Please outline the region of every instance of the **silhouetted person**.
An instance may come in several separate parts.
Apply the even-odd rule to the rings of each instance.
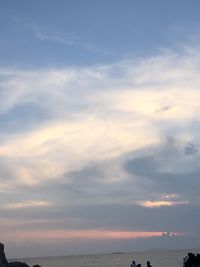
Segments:
[[[147,261],[147,267],[152,267],[152,264],[151,266],[150,261]]]
[[[135,261],[132,261],[131,266],[132,267],[137,267]]]
[[[186,267],[199,267],[200,265],[200,254],[198,254],[195,256],[196,255],[192,253],[188,253],[188,256],[183,259],[184,263],[183,261],[183,266]]]
[[[141,264],[138,264],[137,267],[141,267]]]
[[[199,267],[200,265],[200,254],[198,252],[196,257],[197,265]]]

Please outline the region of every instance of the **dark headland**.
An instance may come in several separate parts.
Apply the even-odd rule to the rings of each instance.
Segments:
[[[31,267],[24,262],[16,261],[12,262],[8,262],[5,255],[4,248],[4,244],[0,243],[0,267]],[[33,267],[42,267],[38,265],[37,265],[33,265]]]

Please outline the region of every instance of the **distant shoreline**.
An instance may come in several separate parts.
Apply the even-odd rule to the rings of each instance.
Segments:
[[[182,252],[186,254],[189,252],[200,252],[200,248],[180,249],[168,249],[154,248],[156,249],[151,249],[147,250],[122,252],[123,251],[115,252],[107,252],[109,253],[104,252],[88,254],[89,253],[83,254],[75,254],[57,255],[53,255],[47,256],[49,255],[43,256],[25,257],[16,257],[8,258],[8,261],[21,260],[30,260],[39,259],[56,258],[81,257],[95,256],[114,255],[123,255],[140,254],[163,253],[174,252],[174,253],[178,252]]]

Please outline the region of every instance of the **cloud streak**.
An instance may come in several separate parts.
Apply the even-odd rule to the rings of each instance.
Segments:
[[[148,201],[138,201],[137,204],[141,206],[149,208],[153,208],[165,206],[169,206],[167,207],[178,205],[189,204],[189,202],[187,201],[181,201],[177,202],[171,201],[163,201],[165,200],[157,201],[150,201],[146,200]]]
[[[10,203],[2,207],[5,209],[11,210],[16,209],[20,209],[35,208],[46,207],[50,207],[51,205],[51,203],[46,201],[41,201],[35,200],[37,201],[31,200],[33,201],[21,202]]]
[[[56,32],[55,30],[54,32],[38,27],[35,26],[34,28],[34,32],[36,37],[37,38],[41,41],[43,42],[45,41],[49,41],[51,42],[65,45],[70,46],[74,45],[78,40],[79,39],[75,34],[70,32],[66,33],[62,33],[58,31]]]

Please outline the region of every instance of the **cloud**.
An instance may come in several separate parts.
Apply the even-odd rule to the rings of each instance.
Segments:
[[[117,175],[111,179],[111,175],[108,165],[105,169],[107,174],[103,176],[110,180],[117,181],[127,178],[122,166],[128,157],[128,153],[143,154],[151,148],[153,155],[161,147],[167,136],[173,136],[172,140],[180,140],[175,144],[168,142],[162,155],[175,158],[181,147],[185,146],[185,153],[191,155],[190,159],[180,156],[175,160],[162,165],[162,168],[168,168],[167,172],[176,172],[182,169],[188,173],[190,169],[198,169],[198,130],[195,126],[198,122],[198,108],[200,95],[198,87],[198,80],[199,60],[193,50],[186,50],[180,54],[168,51],[158,56],[137,61],[122,61],[113,65],[76,68],[44,70],[1,70],[1,91],[0,106],[1,118],[8,116],[18,119],[17,110],[30,107],[30,113],[35,115],[38,109],[43,116],[43,121],[39,119],[26,129],[30,116],[24,116],[24,128],[16,129],[8,134],[5,132],[1,134],[0,155],[8,169],[4,171],[10,173],[4,181],[4,188],[14,185],[25,185],[34,186],[53,179],[71,178],[66,174],[83,169],[94,162],[98,163],[116,161],[118,165],[117,169],[121,172],[121,176]],[[150,159],[149,168],[151,173],[155,164],[160,164],[157,159]],[[10,164],[14,165],[13,171],[8,170]],[[140,162],[136,162],[136,169],[140,167]],[[193,145],[191,150],[191,139]],[[5,129],[7,126],[4,121]]]
[[[51,42],[65,45],[70,46],[74,45],[78,40],[79,38],[75,34],[70,32],[66,33],[62,33],[57,31],[54,32],[40,28],[35,26],[34,28],[34,32],[36,37],[37,38],[41,41],[49,41]]]
[[[0,69],[0,120],[5,129],[0,134],[0,166],[1,170],[0,185],[3,219],[10,218],[30,220],[26,236],[31,235],[35,219],[45,220],[37,225],[41,229],[46,228],[53,233],[57,224],[62,231],[57,236],[65,232],[67,236],[71,228],[75,232],[85,229],[85,234],[92,229],[102,231],[106,229],[110,232],[160,232],[164,231],[179,232],[198,232],[199,218],[191,222],[190,217],[198,213],[199,205],[199,145],[199,103],[200,99],[199,82],[200,58],[194,50],[183,49],[182,52],[165,51],[160,55],[149,58],[123,60],[115,64],[88,67],[26,70],[8,69]],[[35,212],[33,206],[46,209],[42,211]],[[179,216],[187,219],[180,222]],[[15,128],[11,127],[15,121]],[[55,208],[50,207],[50,202]]]
[[[199,161],[199,153],[191,154],[189,158],[185,151],[186,142],[171,138],[167,138],[161,145],[153,147],[147,152],[142,153],[139,157],[134,157],[134,152],[132,158],[125,162],[124,168],[133,178],[138,177],[137,180],[145,181],[145,185],[141,191],[143,193],[136,202],[137,204],[148,207],[173,206],[199,202],[198,194],[196,189],[199,185],[198,177],[200,172],[197,162]]]
[[[185,150],[185,154],[188,155],[194,154],[198,152],[198,147],[194,144],[190,142],[186,145]]]
[[[34,131],[26,133],[22,133],[6,139],[0,146],[0,156],[15,167],[15,178],[16,184],[36,185],[41,182],[61,177],[66,173],[87,166],[91,161],[102,161],[115,158],[130,150],[130,147],[137,149],[153,142],[155,138],[152,133],[140,132],[146,125],[137,125],[137,131],[133,125],[129,126],[129,122],[117,120],[111,124],[109,120],[87,116],[80,119],[66,122],[51,122],[43,126],[39,127]],[[119,177],[112,178],[116,181]],[[9,170],[9,163],[7,167]]]
[[[99,45],[93,42],[89,41],[81,40],[79,36],[76,33],[72,32],[66,32],[55,29],[53,30],[46,29],[42,27],[39,27],[35,25],[33,28],[34,34],[37,39],[41,42],[46,43],[44,42],[49,42],[53,44],[69,46],[67,47],[76,46],[83,50],[86,50],[83,52],[89,52],[94,54],[98,54],[104,57],[113,54],[113,51],[111,51],[106,48],[99,47]]]
[[[187,201],[176,201],[178,202],[172,201],[166,201],[162,200],[158,201],[151,201],[145,200],[147,201],[138,201],[137,204],[144,207],[151,208],[159,207],[164,206],[173,206],[178,205],[189,204],[189,202]]]
[[[189,145],[192,139],[195,147],[197,147],[198,130],[194,127],[198,120],[198,108],[200,95],[198,87],[198,78],[199,60],[193,50],[186,50],[180,54],[168,51],[158,56],[137,61],[127,60],[111,65],[77,68],[42,70],[1,70],[1,95],[0,104],[1,119],[9,114],[9,116],[17,119],[17,110],[30,105],[30,113],[34,114],[39,110],[44,120],[35,121],[32,127],[26,128],[30,116],[24,116],[24,129],[17,129],[13,132],[2,134],[0,149],[0,157],[14,166],[15,172],[11,175],[14,179],[13,184],[19,184],[36,185],[44,181],[61,178],[73,171],[83,169],[93,162],[115,160],[123,164],[125,158],[128,153],[143,153],[150,148],[154,149],[161,146],[166,137],[171,135],[180,140],[180,144],[185,144],[185,154],[196,155],[196,158],[176,160],[176,164],[180,164],[187,171],[197,165],[198,151]],[[121,180],[126,176],[121,167],[117,168],[122,170]],[[155,162],[151,161],[149,166],[150,170]],[[172,155],[172,151],[162,153]],[[6,178],[5,185],[10,182]],[[119,181],[119,176],[113,179]],[[174,164],[174,172],[177,165]],[[111,174],[107,174],[108,179]]]
[[[44,231],[32,231],[32,233],[24,231],[19,232],[14,234],[14,237],[17,238],[21,237],[21,238],[26,240],[27,237],[31,237],[33,241],[39,239],[37,238],[44,239],[71,239],[69,240],[78,239],[89,239],[101,240],[101,239],[105,240],[110,239],[108,240],[117,239],[126,239],[145,238],[159,236],[161,236],[161,232],[139,232],[117,231],[95,230],[88,230],[90,231],[81,230],[71,231],[73,230],[67,231],[59,231],[61,230],[53,231],[48,231],[42,230]]]
[[[21,209],[34,208],[47,207],[51,206],[51,203],[46,201],[42,201],[36,200],[37,201],[32,201],[20,202],[10,203],[3,206],[4,209],[12,210],[15,209]]]

